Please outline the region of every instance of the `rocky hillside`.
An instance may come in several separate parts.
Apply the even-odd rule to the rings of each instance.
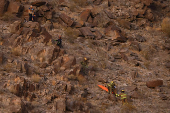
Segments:
[[[78,113],[152,113],[169,113],[170,111],[170,46],[170,0],[1,0],[0,3],[0,89],[0,113]],[[111,80],[115,81],[119,94],[123,88],[128,96],[127,101],[129,103],[123,106],[121,100],[99,88],[98,85],[106,86]],[[32,4],[36,15],[36,22],[28,21],[28,9]],[[63,47],[59,48],[56,41],[59,35],[62,35]],[[85,56],[88,60],[88,66],[84,67],[80,64]]]

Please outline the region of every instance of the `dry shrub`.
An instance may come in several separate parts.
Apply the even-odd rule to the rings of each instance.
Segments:
[[[18,47],[14,47],[16,48],[12,48],[11,53],[16,56],[20,56],[22,53],[22,49]]]
[[[121,113],[131,113],[136,110],[136,107],[129,103],[128,104],[124,104],[121,109]]]
[[[9,13],[5,13],[0,19],[4,21],[14,21],[18,19],[16,16],[16,15]]]
[[[170,18],[164,18],[161,25],[162,27],[162,31],[165,32],[169,37],[170,35]]]
[[[31,76],[31,80],[36,83],[39,83],[41,79],[42,78],[38,75],[35,74]]]
[[[68,36],[68,40],[70,43],[74,43],[74,40],[79,36],[79,32],[76,30],[69,27],[64,30],[66,35]]]

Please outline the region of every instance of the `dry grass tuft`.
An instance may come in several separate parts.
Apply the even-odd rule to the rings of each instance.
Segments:
[[[131,113],[136,110],[136,107],[129,103],[124,105],[123,105],[121,109],[121,113]]]
[[[162,31],[165,32],[169,37],[170,35],[170,18],[164,18],[161,25],[162,27]]]
[[[31,76],[31,80],[36,83],[39,83],[41,79],[42,78],[38,75],[35,74]]]

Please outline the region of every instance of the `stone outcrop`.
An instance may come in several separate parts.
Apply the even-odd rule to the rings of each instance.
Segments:
[[[162,86],[163,84],[163,80],[153,80],[155,81],[150,81],[146,82],[146,86],[149,88],[154,88],[158,86]]]

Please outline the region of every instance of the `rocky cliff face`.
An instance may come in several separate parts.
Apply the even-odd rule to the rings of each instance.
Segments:
[[[1,0],[0,5],[0,33],[0,112],[5,113],[17,112],[18,113],[38,113],[42,112],[59,113],[69,113],[73,112],[78,113],[110,113],[114,112],[118,113],[123,112],[127,113],[136,112],[136,113],[143,112],[170,112],[169,106],[170,88],[170,39],[169,35],[170,27],[170,2],[167,0],[83,0],[85,1],[74,0]],[[106,86],[112,80],[115,82],[119,93],[123,88],[127,94],[127,100],[129,104],[122,105],[121,100],[99,88],[98,85]],[[32,4],[36,14],[36,18],[35,22],[28,21],[28,8]],[[63,47],[58,47],[56,41],[61,34]],[[88,65],[84,67],[81,63],[85,56],[88,60]]]

